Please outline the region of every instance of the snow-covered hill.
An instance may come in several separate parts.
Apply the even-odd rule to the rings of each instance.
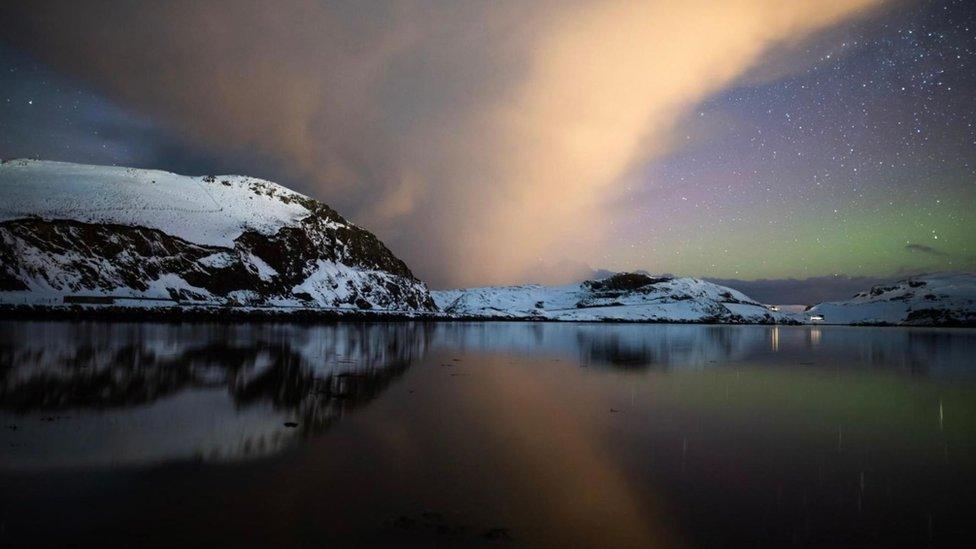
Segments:
[[[240,306],[315,309],[328,308],[409,312],[435,310],[425,285],[371,233],[352,224],[324,204],[271,182],[243,176],[188,177],[160,171],[14,159],[0,165],[0,305],[60,306],[66,303],[93,307]]]
[[[821,303],[796,316],[797,320],[814,323],[839,324],[945,325],[976,326],[976,273],[958,273],[914,277],[891,285],[877,286],[858,294],[848,301]]]
[[[443,313],[464,318],[537,319],[572,321],[698,322],[749,323],[769,323],[790,321],[788,316],[775,312],[736,290],[694,278],[653,277],[642,273],[622,273],[600,280],[590,280],[579,284],[551,287],[535,285],[480,288],[431,292],[435,301]]]

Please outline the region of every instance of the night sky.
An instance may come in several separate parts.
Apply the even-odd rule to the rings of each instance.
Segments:
[[[175,3],[143,9],[130,3],[29,2],[0,9],[0,158],[24,157],[157,168],[186,174],[245,173],[281,183],[321,199],[373,231],[434,287],[517,282],[560,282],[585,276],[595,269],[650,271],[736,280],[811,278],[840,298],[874,281],[923,272],[976,269],[976,3],[967,1],[773,3],[756,0],[731,11],[719,3],[669,2],[641,11],[610,1],[540,2],[529,9],[516,3],[340,3],[295,2],[273,8],[257,3]],[[768,293],[753,283],[754,298],[782,301],[773,280]],[[790,291],[801,300],[813,294],[794,285]]]
[[[736,87],[704,102],[683,126],[694,143],[665,161],[648,167],[635,184],[644,194],[619,237],[630,235],[646,264],[667,263],[679,272],[714,272],[750,278],[832,274],[881,275],[944,269],[973,269],[976,262],[976,7],[974,2],[925,2],[887,16],[846,25],[809,45],[809,65],[795,74],[759,85]],[[611,253],[612,263],[625,261],[633,252]]]

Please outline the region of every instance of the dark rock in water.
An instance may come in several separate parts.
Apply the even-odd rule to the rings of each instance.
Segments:
[[[294,422],[286,422],[285,421],[284,426],[290,428],[294,428],[298,426],[298,423]]]
[[[395,519],[392,523],[394,527],[402,529],[409,530],[415,528],[418,522],[414,519],[406,516],[401,515]]]
[[[496,527],[488,530],[484,533],[482,537],[487,540],[500,541],[511,541],[513,538],[511,534],[508,529],[504,528],[500,528]]]
[[[424,511],[415,516],[400,515],[388,523],[391,527],[401,530],[408,531],[413,534],[428,538],[432,535],[437,537],[444,536],[457,536],[465,534],[469,528],[465,525],[456,523],[453,519],[449,519],[439,512],[429,511]]]
[[[442,514],[437,512],[431,511],[425,511],[421,513],[421,516],[424,520],[432,522],[444,522],[444,518]]]

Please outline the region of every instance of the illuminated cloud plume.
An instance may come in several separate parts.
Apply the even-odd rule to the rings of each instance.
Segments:
[[[600,264],[608,225],[628,171],[675,146],[674,126],[695,104],[726,87],[756,65],[771,48],[796,41],[874,6],[873,0],[608,1],[544,2],[240,2],[107,3],[45,2],[3,8],[2,16],[18,20],[11,39],[46,61],[83,79],[123,104],[148,114],[196,142],[215,151],[256,152],[273,159],[306,191],[330,203],[386,240],[419,274],[437,285],[470,285],[552,278],[534,270],[541,258]]]

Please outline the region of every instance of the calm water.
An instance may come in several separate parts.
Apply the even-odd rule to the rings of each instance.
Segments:
[[[976,331],[878,328],[506,323],[369,323],[328,326],[1,322],[0,332],[0,544],[93,542],[118,544],[347,545],[373,544],[626,546],[819,545],[893,544],[958,545],[976,538]]]

